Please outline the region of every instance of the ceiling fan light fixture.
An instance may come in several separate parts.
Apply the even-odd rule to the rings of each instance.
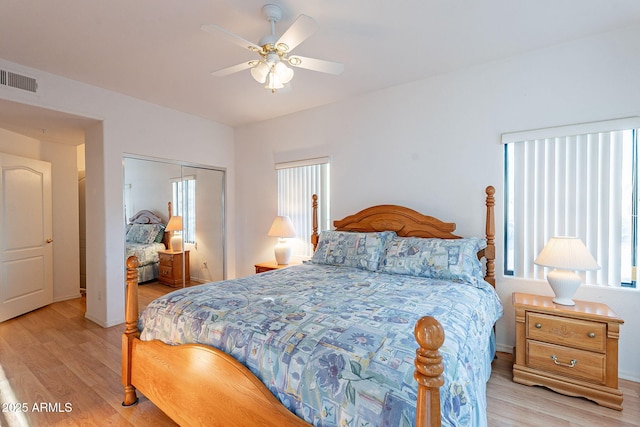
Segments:
[[[279,62],[273,67],[275,72],[284,85],[285,84],[289,82],[290,82],[294,75],[294,70],[286,66],[284,62]]]
[[[266,80],[269,73],[271,69],[270,65],[263,61],[259,61],[250,71],[253,78],[259,83],[263,84]]]
[[[265,89],[268,89],[274,92],[278,89],[283,89],[284,85],[277,73],[272,68],[272,70],[267,76],[265,87]]]
[[[292,80],[295,71],[288,66],[337,75],[341,74],[344,68],[344,64],[328,61],[298,56],[289,57],[292,51],[317,30],[317,22],[312,18],[303,14],[299,15],[283,34],[278,37],[275,32],[275,23],[279,22],[282,17],[282,9],[276,4],[265,4],[262,9],[263,14],[269,23],[271,28],[270,34],[263,37],[257,45],[223,28],[213,24],[202,25],[201,28],[205,31],[215,33],[255,54],[259,54],[260,58],[215,71],[213,75],[220,77],[248,69],[255,80],[274,92],[282,88]]]

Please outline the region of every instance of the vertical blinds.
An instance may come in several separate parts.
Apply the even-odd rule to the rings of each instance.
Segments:
[[[196,185],[195,175],[184,175],[186,176],[175,178],[171,178],[173,198],[172,199],[172,215],[182,216],[183,220],[183,226],[182,235],[184,243],[195,243],[195,234],[196,216],[195,201],[195,183]]]
[[[635,286],[635,269],[637,254],[638,202],[637,197],[638,175],[637,131],[640,127],[640,116],[620,119],[502,134],[502,142],[505,146],[506,175],[505,196],[505,273],[520,277],[543,279],[545,270],[532,263],[550,237],[568,235],[580,237],[601,266],[600,270],[582,273],[584,283],[618,286],[622,283]]]
[[[600,270],[583,273],[584,283],[621,284],[621,246],[623,217],[622,206],[622,170],[627,166],[623,164],[623,130],[567,136],[525,140],[508,144],[508,162],[512,169],[508,170],[509,196],[507,234],[511,233],[514,275],[529,278],[544,279],[544,269],[532,263],[549,239],[554,236],[576,236],[581,238],[601,266]]]
[[[275,164],[278,176],[278,215],[285,215],[290,217],[296,230],[297,236],[292,242],[292,254],[299,256],[312,256],[313,250],[310,240],[312,229],[312,195],[316,194],[318,198],[318,223],[319,231],[329,229],[329,159],[324,157],[300,161]]]

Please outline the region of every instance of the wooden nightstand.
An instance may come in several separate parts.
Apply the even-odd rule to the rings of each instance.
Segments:
[[[518,293],[514,293],[512,297],[516,320],[516,340],[515,359],[513,367],[513,381],[521,384],[545,386],[555,391],[572,396],[581,396],[613,409],[622,410],[623,395],[618,389],[618,342],[620,325],[624,323],[606,304],[577,301],[575,306],[566,306],[555,304],[550,297]]]
[[[269,271],[288,267],[294,265],[300,264],[300,261],[291,261],[285,265],[277,264],[275,260],[271,261],[255,264],[255,269],[256,273],[261,273]]]
[[[184,266],[184,280],[185,286],[190,280],[189,257],[189,250],[175,252],[166,250],[159,250],[159,273],[158,282],[174,287],[182,287],[183,283],[183,264]]]

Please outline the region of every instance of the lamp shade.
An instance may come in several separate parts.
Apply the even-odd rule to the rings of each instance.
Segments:
[[[579,237],[552,237],[547,243],[534,262],[536,264],[542,266],[566,270],[582,271],[595,270],[600,268],[596,261]]]
[[[174,232],[182,230],[183,226],[182,217],[180,216],[172,216],[169,221],[165,229],[165,231],[171,232],[170,247],[169,249],[172,251],[178,252],[182,251],[182,237],[179,235],[174,235]]]
[[[296,237],[296,232],[292,222],[288,216],[277,216],[273,222],[271,227],[267,235],[273,237],[286,238]]]
[[[177,231],[182,230],[183,226],[182,221],[182,217],[180,216],[172,216],[169,220],[169,221],[165,229],[165,231]]]
[[[571,299],[581,284],[581,278],[575,271],[597,270],[599,266],[582,241],[576,237],[553,237],[547,243],[534,262],[535,264],[556,269],[547,274],[547,280],[555,295],[553,302],[562,305],[572,306],[576,303]]]

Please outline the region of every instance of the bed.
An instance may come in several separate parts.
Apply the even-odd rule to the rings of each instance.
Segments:
[[[311,262],[250,277],[207,284],[175,291],[152,302],[139,319],[137,309],[136,257],[127,259],[126,329],[122,341],[122,381],[125,389],[124,406],[137,403],[136,388],[180,425],[290,426],[375,425],[403,426],[486,425],[486,384],[494,351],[493,326],[503,311],[495,291],[494,188],[489,186],[486,190],[486,239],[462,238],[453,234],[456,226],[402,207],[391,205],[375,206],[334,222],[335,230],[317,234],[315,217],[312,240],[317,247]],[[481,259],[485,259],[483,277]]]
[[[148,210],[141,210],[129,219],[125,232],[125,260],[134,255],[138,261],[137,274],[139,283],[147,282],[158,278],[159,274],[159,256],[158,251],[163,250],[167,248],[167,234],[164,230],[166,225],[161,218],[154,213]]]

